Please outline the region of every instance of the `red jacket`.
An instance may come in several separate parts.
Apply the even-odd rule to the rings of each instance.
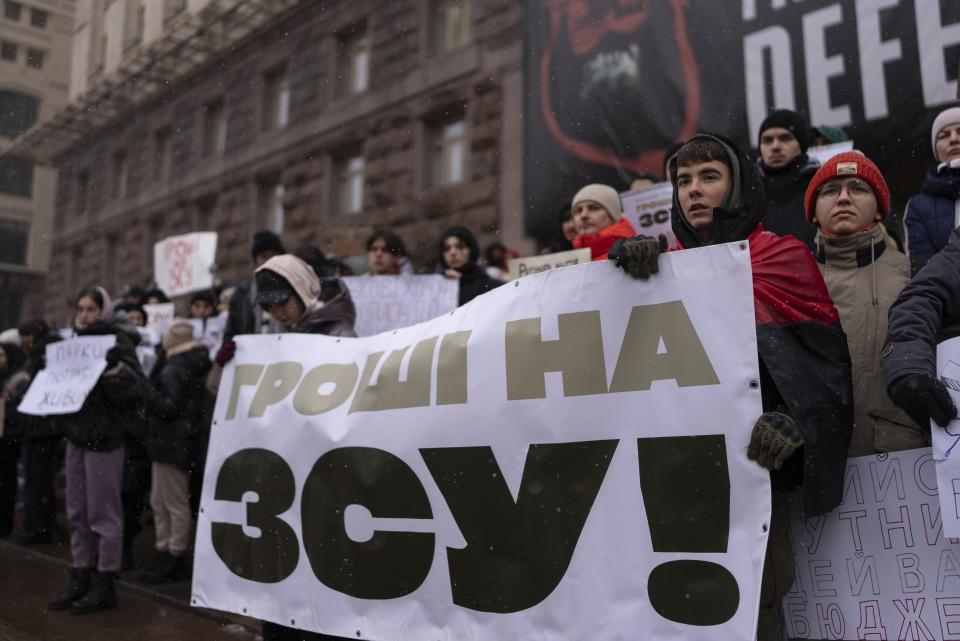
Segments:
[[[617,240],[636,236],[637,233],[628,219],[624,217],[617,222],[605,228],[596,235],[576,236],[573,241],[574,248],[590,248],[592,261],[607,260],[609,251]]]

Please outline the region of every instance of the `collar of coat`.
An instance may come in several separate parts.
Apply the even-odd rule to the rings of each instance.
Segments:
[[[839,266],[847,265],[861,268],[869,266],[883,255],[887,248],[880,224],[871,228],[849,236],[841,237],[829,237],[818,232],[816,242],[817,250],[815,255],[818,263]]]

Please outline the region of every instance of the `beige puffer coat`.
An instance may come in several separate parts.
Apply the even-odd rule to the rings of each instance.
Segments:
[[[840,317],[841,324],[847,336],[851,357],[854,388],[854,428],[848,456],[858,456],[923,447],[929,444],[929,437],[899,408],[888,399],[880,361],[881,352],[887,332],[888,311],[910,278],[910,261],[884,233],[881,225],[845,238],[833,238],[817,233],[817,262]]]

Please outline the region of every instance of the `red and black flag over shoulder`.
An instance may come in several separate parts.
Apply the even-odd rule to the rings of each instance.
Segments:
[[[557,208],[585,184],[600,181],[625,190],[630,172],[662,173],[665,148],[700,131],[723,132],[747,148],[755,147],[760,123],[773,108],[795,109],[805,114],[813,125],[839,126],[880,166],[894,190],[907,195],[917,190],[923,172],[932,161],[929,131],[935,113],[957,99],[957,69],[960,58],[960,3],[953,0],[913,0],[895,3],[872,3],[853,0],[731,0],[525,0],[526,149],[525,176],[528,232],[546,238],[555,232]]]
[[[825,513],[841,502],[845,467],[853,420],[853,396],[850,358],[845,334],[841,327],[838,314],[817,266],[806,246],[795,239],[758,231],[749,237],[753,280],[758,351],[762,362],[780,397],[797,422],[804,436],[803,487],[805,513],[809,516]]]

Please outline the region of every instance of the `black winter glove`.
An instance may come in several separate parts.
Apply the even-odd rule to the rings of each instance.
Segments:
[[[646,280],[652,275],[659,272],[658,259],[659,255],[667,251],[669,242],[665,234],[660,234],[658,238],[641,235],[617,241],[608,253],[608,259],[615,261],[616,265],[635,278]]]
[[[925,429],[929,424],[929,419],[933,420],[942,427],[946,427],[951,421],[957,418],[958,413],[957,408],[946,387],[938,380],[926,374],[911,374],[900,379],[888,386],[888,395],[893,402],[904,410],[920,427]]]
[[[747,452],[748,458],[755,461],[760,465],[771,470],[780,470],[784,463],[804,442],[802,435],[794,419],[787,415],[780,412],[765,412],[757,420],[754,426]]]
[[[107,366],[107,370],[113,369],[120,361],[123,355],[123,349],[117,345],[109,349],[105,355]]]

